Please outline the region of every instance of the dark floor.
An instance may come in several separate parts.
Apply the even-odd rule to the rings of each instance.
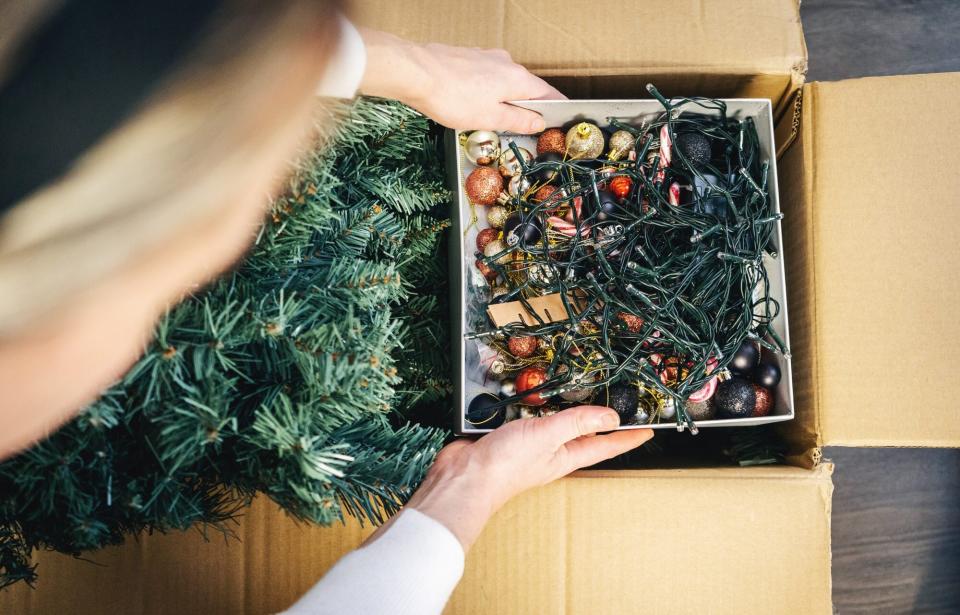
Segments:
[[[862,449],[831,448],[825,454],[836,463],[833,521],[833,574],[835,611],[843,615],[858,613],[960,613],[960,450]],[[803,0],[801,11],[809,52],[809,80],[837,80],[864,76],[960,70],[960,0]]]

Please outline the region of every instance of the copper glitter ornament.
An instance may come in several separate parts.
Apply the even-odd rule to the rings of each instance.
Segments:
[[[492,241],[498,238],[499,234],[499,230],[492,228],[487,228],[480,230],[476,238],[476,244],[478,251],[483,252],[487,245]]]
[[[608,159],[615,161],[628,157],[629,153],[635,149],[635,137],[629,132],[625,130],[618,130],[611,135],[609,142],[609,146]]]
[[[539,346],[538,339],[534,336],[511,336],[508,340],[508,349],[516,358],[527,358],[535,354]]]
[[[518,147],[523,163],[523,165],[517,157],[512,148],[505,149],[501,154],[498,163],[499,172],[504,177],[512,177],[521,173],[524,165],[529,166],[533,160],[533,156],[530,151],[522,147]]]
[[[631,333],[641,333],[644,324],[644,320],[641,317],[622,311],[617,314],[617,316],[626,326]]]
[[[538,137],[536,149],[538,156],[548,153],[555,153],[562,156],[565,152],[566,146],[566,140],[565,135],[562,129],[558,127],[552,127],[547,129]]]
[[[483,130],[473,131],[464,141],[463,144],[464,153],[467,159],[472,163],[476,165],[483,166],[489,165],[498,159],[501,153],[500,138],[496,132]]]
[[[487,244],[484,249],[484,256],[489,258],[501,254],[496,260],[495,262],[502,265],[508,264],[511,260],[511,254],[506,252],[507,247],[503,240],[499,239],[494,239]]]
[[[490,167],[477,167],[468,176],[465,183],[465,190],[468,197],[472,202],[481,205],[493,205],[497,200],[497,198],[503,189],[503,178],[497,170]]]
[[[580,122],[568,131],[565,139],[567,156],[572,160],[597,158],[602,154],[604,147],[604,137],[599,127],[594,124],[586,122]]]
[[[764,417],[770,414],[774,405],[774,396],[771,390],[762,386],[757,384],[753,384],[754,393],[756,398],[755,406],[751,415],[755,417]]]
[[[501,206],[493,206],[488,209],[487,216],[487,221],[490,226],[496,229],[502,228],[509,216],[507,209]]]

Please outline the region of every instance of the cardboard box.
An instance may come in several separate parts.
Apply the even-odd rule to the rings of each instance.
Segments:
[[[474,425],[466,420],[466,410],[470,400],[482,392],[497,393],[496,380],[491,384],[477,350],[477,341],[464,337],[470,332],[466,308],[483,300],[480,289],[488,287],[474,267],[476,238],[479,231],[489,226],[483,214],[484,207],[472,205],[464,190],[465,178],[477,167],[469,161],[459,145],[464,132],[449,130],[446,139],[447,173],[451,191],[454,195],[451,232],[449,245],[454,377],[455,431],[463,435],[488,433],[493,429]],[[644,119],[653,119],[664,111],[656,99],[598,100],[530,101],[515,103],[542,114],[547,126],[562,126],[574,118],[606,125],[608,118],[613,117],[627,124],[639,126]],[[772,105],[767,99],[723,99],[727,107],[727,116],[736,119],[752,118],[757,129],[762,159],[769,162],[768,194],[772,213],[780,213]],[[696,421],[696,428],[747,426],[786,421],[794,417],[791,355],[774,355],[765,360],[777,362],[783,376],[775,391],[775,407],[769,416],[734,419],[716,419]],[[789,324],[781,223],[777,223],[772,248],[779,253],[779,258],[764,257],[772,297],[781,308],[771,326],[790,348]],[[505,151],[511,141],[531,152],[536,151],[536,136],[501,134],[501,149]],[[624,425],[619,429],[685,429],[671,419],[654,424]],[[716,115],[696,106],[687,106],[686,111],[706,115]],[[557,309],[565,315],[565,309],[560,305]]]
[[[960,177],[955,168],[960,116],[949,112],[960,98],[960,73],[803,84],[806,56],[796,0],[699,1],[690,3],[540,0],[457,3],[429,0],[416,3],[369,0],[357,3],[359,20],[413,39],[502,48],[575,98],[634,98],[645,82],[655,82],[667,95],[685,93],[722,97],[768,98],[774,101],[789,299],[796,417],[780,426],[792,449],[788,466],[742,468],[679,467],[650,470],[586,471],[516,498],[496,515],[468,556],[465,574],[446,611],[453,614],[798,613],[831,613],[830,548],[831,465],[820,460],[822,446],[960,446],[960,426],[951,385],[957,380],[951,350],[960,346],[960,327],[954,308],[960,301]],[[299,527],[269,503],[259,499],[236,530],[242,541],[203,540],[198,532],[146,537],[87,556],[104,567],[54,554],[38,554],[42,574],[36,591],[21,586],[0,595],[0,613],[267,613],[283,609],[310,586],[342,554],[359,544],[367,533],[354,522],[330,529]]]

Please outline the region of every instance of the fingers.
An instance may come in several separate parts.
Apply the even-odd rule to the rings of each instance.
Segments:
[[[567,442],[565,446],[566,450],[565,463],[566,467],[561,469],[564,475],[577,469],[595,464],[626,452],[639,446],[653,437],[653,431],[649,429],[631,429],[618,431],[609,434],[583,437]]]
[[[473,441],[465,438],[461,438],[451,442],[442,448],[440,452],[437,455],[436,460],[440,461],[449,457],[456,456],[457,452],[473,443]]]
[[[545,418],[537,425],[537,429],[557,447],[583,435],[616,429],[619,425],[619,416],[611,409],[601,406],[581,406],[561,411],[556,414]]]
[[[504,103],[500,105],[501,109],[498,119],[496,129],[502,131],[520,134],[529,134],[543,131],[545,128],[545,123],[541,115],[533,111],[514,106],[509,104]]]

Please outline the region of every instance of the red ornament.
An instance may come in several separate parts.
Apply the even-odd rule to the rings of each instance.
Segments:
[[[478,251],[483,252],[487,245],[498,238],[500,232],[496,229],[490,228],[486,228],[479,232],[476,238],[476,243]]]
[[[491,267],[486,263],[478,259],[476,262],[476,267],[480,272],[488,281],[492,281],[496,279],[499,273]]]
[[[547,375],[546,370],[542,367],[534,365],[526,367],[519,372],[515,378],[515,389],[519,395],[542,384],[547,381]],[[527,395],[520,400],[520,403],[532,406],[539,406],[545,404],[546,401],[539,392]]]
[[[533,355],[536,351],[539,345],[538,339],[533,336],[511,336],[508,340],[508,349],[511,354],[518,358],[527,358]]]
[[[538,138],[536,149],[538,156],[550,152],[556,153],[560,155],[564,155],[566,150],[566,139],[564,131],[560,128],[556,127],[552,127],[545,130]]]
[[[774,396],[771,390],[756,384],[752,384],[754,391],[756,400],[754,409],[752,413],[752,417],[764,417],[770,414],[774,405]]]
[[[498,170],[491,167],[476,167],[466,179],[465,188],[466,193],[469,199],[473,202],[480,205],[493,205],[496,201],[504,186],[504,180]]]
[[[644,320],[640,317],[626,312],[620,312],[616,315],[626,326],[629,331],[633,333],[640,333],[644,324]]]
[[[611,178],[609,189],[618,199],[624,199],[629,195],[633,182],[631,178],[626,176],[618,176],[612,179]]]

